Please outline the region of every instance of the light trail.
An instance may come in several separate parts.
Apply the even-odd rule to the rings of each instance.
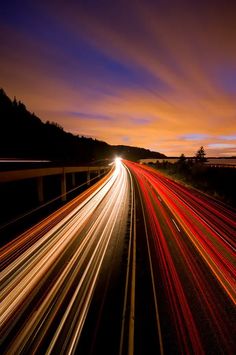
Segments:
[[[148,232],[148,243],[152,268],[152,272],[155,276],[155,291],[157,295],[159,313],[164,352],[176,351],[175,346],[171,348],[167,334],[173,327],[172,340],[176,344],[178,352],[203,354],[210,350],[224,349],[225,353],[234,353],[235,343],[231,333],[233,328],[235,309],[236,276],[235,259],[236,215],[229,209],[206,196],[185,187],[167,178],[152,168],[125,161],[126,165],[130,170],[138,183],[144,208],[144,217]],[[164,316],[161,309],[165,309]]]
[[[130,179],[126,169],[122,164],[120,160],[116,160],[115,166],[111,173],[71,202],[19,237],[1,249],[0,300],[0,337],[7,354],[26,352],[34,353],[40,350],[47,354],[54,353],[60,349],[60,353],[74,354],[89,309],[104,258],[109,244],[115,232],[115,228],[122,222],[118,217],[126,197],[130,190]]]
[[[151,168],[116,158],[113,168],[104,178],[67,204],[5,246],[0,249],[0,332],[1,346],[7,355],[20,353],[73,354],[79,349],[83,354],[83,346],[91,352],[103,349],[107,340],[107,327],[116,327],[115,344],[116,353],[133,355],[154,345],[153,353],[176,353],[193,354],[216,353],[222,349],[226,353],[233,354],[236,347],[232,334],[236,299],[235,268],[236,215],[232,210],[205,195],[177,183]],[[91,344],[84,341],[86,330],[90,330]],[[118,305],[118,313],[115,325],[113,321],[113,309]],[[118,281],[120,287],[112,287],[113,280]],[[97,320],[90,317],[95,309]],[[104,324],[104,330],[99,329],[100,324]],[[112,313],[109,317],[103,311]],[[100,335],[104,339],[101,346]]]
[[[157,327],[157,335],[159,344],[159,348],[157,349],[156,349],[160,355],[164,355],[163,342],[162,331],[160,321],[160,316],[158,307],[159,307],[157,299],[157,295],[158,293],[155,286],[155,280],[153,267],[151,253],[151,246],[149,238],[148,229],[148,225],[147,227],[148,222],[145,216],[145,208],[144,201],[142,197],[141,185],[137,184],[140,199],[143,216],[144,223],[145,237],[147,245],[148,257],[149,266],[150,270],[152,287],[152,294],[154,301],[154,309],[155,319]],[[134,177],[137,179],[137,176]],[[160,196],[159,199],[160,201]]]
[[[119,355],[126,354],[130,355],[134,354],[134,338],[135,316],[135,300],[136,266],[136,213],[135,196],[134,187],[131,183],[131,209],[129,238],[128,255],[127,267],[125,287],[124,302],[122,314],[121,335],[120,340],[119,351]],[[128,334],[127,345],[125,342],[125,329]],[[130,176],[130,181],[132,181],[132,177],[128,169],[126,168]],[[121,158],[115,158],[119,161]],[[130,295],[130,299],[128,299],[129,293]]]

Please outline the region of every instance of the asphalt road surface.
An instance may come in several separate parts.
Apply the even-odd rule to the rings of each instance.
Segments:
[[[0,327],[1,353],[14,354],[195,354],[234,354],[236,350],[234,335],[235,323],[235,253],[236,219],[235,211],[203,194],[172,181],[151,168],[130,162],[117,159],[108,175],[70,202],[2,248],[0,252]]]

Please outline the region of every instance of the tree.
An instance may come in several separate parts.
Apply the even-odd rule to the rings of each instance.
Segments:
[[[186,158],[184,154],[182,153],[179,158],[178,161],[178,163],[183,164],[186,162]]]
[[[187,159],[183,153],[182,153],[177,161],[175,165],[177,170],[180,172],[185,172],[187,169],[188,168]]]
[[[207,161],[207,159],[205,157],[206,154],[203,146],[201,146],[199,150],[196,153],[195,158],[196,162],[202,163]]]

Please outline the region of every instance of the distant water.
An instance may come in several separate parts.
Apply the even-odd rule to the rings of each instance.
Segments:
[[[204,164],[209,165],[216,165],[235,166],[236,168],[236,158],[207,158],[207,162]],[[158,160],[159,162],[160,163],[164,163],[162,162],[167,161],[171,163],[175,163],[177,162],[179,158],[166,158],[162,159],[140,159],[140,162],[148,164],[149,163],[156,163]]]
[[[229,159],[221,158],[211,158],[207,159],[207,160],[206,164],[223,165],[231,165],[236,166],[236,158],[227,158]]]

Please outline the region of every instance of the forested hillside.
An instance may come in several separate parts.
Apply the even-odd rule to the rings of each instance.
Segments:
[[[3,89],[0,89],[0,118],[1,122],[0,137],[0,158],[45,159],[63,162],[75,162],[80,163],[91,162],[104,159],[111,159],[116,155],[120,155],[126,159],[137,160],[143,158],[160,158],[165,156],[157,152],[152,152],[146,149],[136,147],[122,146],[114,146],[110,145],[105,142],[94,139],[76,135],[64,131],[63,127],[54,122],[49,122],[43,123],[34,113],[30,113],[22,102],[15,99],[12,101],[5,93]]]

